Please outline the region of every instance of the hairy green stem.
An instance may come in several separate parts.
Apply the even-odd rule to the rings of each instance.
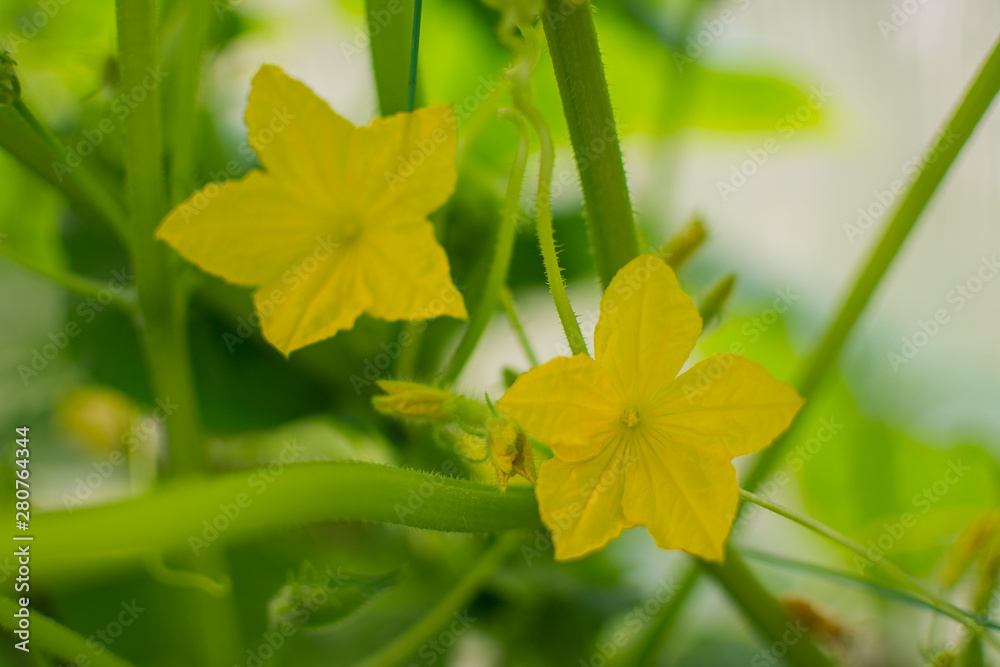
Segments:
[[[487,278],[474,314],[444,374],[444,384],[451,384],[456,380],[465,366],[498,307],[507,277],[512,256],[519,212],[520,195],[525,174],[530,138],[530,130],[522,115],[514,111],[504,115],[516,125],[519,139],[517,151],[512,165],[492,261]]]
[[[224,543],[297,524],[324,521],[356,521],[398,524],[433,530],[484,533],[521,528],[534,529],[541,525],[532,488],[512,487],[503,495],[495,487],[416,471],[366,463],[334,462],[287,465],[276,475],[257,468],[210,477],[175,480],[137,499],[69,512],[42,513],[32,519],[37,539],[47,544],[33,559],[33,572],[39,581],[75,578],[89,572],[113,570],[130,564],[138,566],[150,552],[204,553]],[[225,508],[237,507],[240,514],[213,538],[205,523],[220,515],[225,520]]]
[[[355,667],[384,667],[400,664],[415,654],[422,644],[451,620],[454,614],[469,604],[477,592],[509,555],[515,549],[523,542],[524,538],[517,533],[510,533],[497,539],[465,573],[456,585],[416,623],[404,632],[396,637],[385,647],[355,665]]]
[[[583,193],[595,263],[602,283],[606,288],[616,272],[639,253],[639,244],[622,159],[622,155],[589,0],[548,0],[543,23],[573,148]]]
[[[540,158],[538,188],[536,200],[536,222],[538,239],[548,283],[559,318],[570,348],[573,354],[587,354],[587,348],[576,316],[568,297],[558,257],[555,241],[551,208],[551,186],[555,155],[550,133],[545,119],[529,100],[523,97],[519,98],[515,91],[516,106],[525,116],[538,134],[540,142]]]
[[[99,651],[94,648],[94,643],[66,627],[34,610],[30,610],[31,629],[30,646],[32,652],[41,651],[73,664],[81,664],[76,661],[81,656],[88,660],[87,664],[97,667],[131,667],[131,663],[115,655],[104,647]],[[11,633],[19,627],[14,614],[21,608],[16,601],[0,595],[0,626]]]

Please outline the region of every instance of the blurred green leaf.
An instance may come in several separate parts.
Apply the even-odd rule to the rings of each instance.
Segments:
[[[372,598],[399,583],[403,575],[403,569],[398,569],[379,575],[367,575],[344,572],[340,569],[321,572],[310,563],[303,563],[299,574],[277,592],[268,604],[268,620],[271,628],[276,628],[283,624],[315,629],[335,623],[346,618],[362,608]]]

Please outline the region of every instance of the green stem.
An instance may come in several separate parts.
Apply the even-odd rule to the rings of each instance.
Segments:
[[[961,149],[971,135],[1000,88],[1000,42],[998,40],[945,127],[945,132],[933,141],[927,155],[937,151],[935,160],[925,163],[903,199],[837,315],[832,321],[798,384],[799,393],[809,399],[825,377],[890,264]],[[794,424],[792,429],[759,455],[743,483],[751,491],[758,487],[775,468],[793,442],[795,430]]]
[[[415,109],[416,103],[418,63],[420,30],[422,7],[422,0],[414,0],[413,7],[413,16],[408,87],[407,110],[411,112]]]
[[[387,116],[406,111],[409,105],[409,69],[414,11],[414,0],[365,0],[372,65],[381,115]],[[416,103],[420,100],[419,90],[416,91]]]
[[[548,0],[548,8],[542,18],[581,182],[596,267],[602,283],[606,288],[616,272],[639,253],[639,246],[615,122],[589,1]]]
[[[735,550],[743,557],[774,566],[807,573],[837,581],[848,582],[873,592],[881,597],[929,610],[937,614],[955,618],[952,614],[928,602],[921,597],[899,589],[890,587],[851,573],[832,569],[811,563],[790,559],[773,554],[741,548]],[[1000,625],[983,618],[983,627],[1000,631]],[[960,609],[960,613],[975,620],[975,615]]]
[[[33,572],[39,581],[78,577],[90,572],[107,571],[142,562],[149,553],[200,549],[200,559],[220,544],[298,524],[325,521],[356,521],[398,524],[424,529],[484,533],[523,528],[532,530],[541,526],[532,488],[512,487],[503,495],[494,486],[381,465],[350,462],[287,465],[278,474],[251,469],[212,477],[190,478],[163,485],[141,497],[117,503],[67,512],[42,513],[32,519],[36,537],[47,546],[34,557]],[[238,501],[239,516],[202,547],[197,541],[206,539],[204,522]]]
[[[522,543],[524,538],[516,533],[509,533],[494,542],[446,595],[416,623],[403,633],[394,638],[390,644],[356,664],[354,667],[385,667],[401,664],[416,653],[419,648],[428,638],[448,624],[455,614],[468,605],[483,585],[502,564],[512,551]]]
[[[100,652],[96,651],[92,642],[66,627],[34,610],[30,610],[31,634],[30,638],[32,651],[40,650],[72,664],[78,664],[77,659],[82,655],[88,660],[88,664],[97,667],[132,667],[130,663],[103,648]],[[20,608],[16,601],[0,595],[0,626],[12,633],[17,628],[17,619],[13,616]]]
[[[136,258],[135,267],[145,351],[156,399],[179,402],[180,407],[166,422],[171,452],[170,472],[177,474],[198,474],[204,469],[204,455],[187,344],[183,297],[172,288],[171,269],[175,267],[164,245],[154,241],[153,232],[167,211],[159,88],[153,85],[144,102],[136,105],[126,120],[126,140],[124,147],[127,198]],[[122,89],[142,89],[149,70],[155,71],[158,62],[155,1],[147,0],[117,0],[118,28]]]
[[[105,222],[128,244],[126,217],[122,204],[118,197],[82,163],[70,168],[67,162],[68,152],[21,101],[18,104],[0,108],[0,145],[19,161],[62,193],[70,203],[80,210]]]
[[[558,258],[554,236],[553,222],[551,210],[551,186],[555,155],[550,132],[543,116],[525,97],[520,97],[515,89],[516,105],[534,128],[540,139],[540,157],[538,189],[536,200],[536,223],[539,242],[548,283],[559,318],[571,350],[573,354],[587,354],[587,349],[578,321],[568,297]]]
[[[32,272],[51,281],[80,296],[94,298],[98,297],[102,298],[107,297],[111,299],[110,303],[129,314],[135,314],[137,307],[134,289],[126,288],[117,292],[108,289],[107,285],[90,277],[76,274],[71,272],[52,269],[5,251],[0,251],[0,256],[4,257]]]
[[[726,550],[725,563],[703,563],[701,567],[723,587],[731,598],[743,612],[745,617],[767,641],[778,641],[787,651],[785,658],[790,664],[797,665],[833,667],[833,663],[806,635],[795,641],[787,641],[780,639],[788,635],[788,631],[795,628],[793,621],[786,609],[760,584],[740,557],[730,549]]]
[[[890,577],[900,583],[927,603],[971,629],[977,634],[983,631],[982,625],[977,620],[927,589],[917,580],[883,556],[872,560],[866,548],[829,527],[811,518],[779,504],[740,488],[740,494],[742,498],[765,509],[790,520],[825,538],[838,544],[862,558],[867,563],[873,563]],[[1000,641],[991,634],[985,634],[986,640],[999,649]]]
[[[213,3],[202,0],[185,0],[180,8],[183,16],[180,29],[181,39],[176,49],[172,69],[172,103],[169,107],[171,159],[170,182],[170,200],[174,205],[187,197],[195,188],[196,178],[198,135],[196,124],[198,107],[198,96],[206,43],[207,43]]]
[[[501,304],[504,311],[532,368],[539,365],[539,361],[532,347],[523,327],[517,312],[512,293],[509,288],[505,285],[501,291]]]
[[[525,173],[530,139],[530,130],[523,116],[515,111],[505,114],[517,127],[519,139],[517,151],[512,165],[504,202],[504,207],[491,266],[475,312],[444,374],[444,383],[449,386],[456,380],[469,359],[497,308],[507,278],[515,240],[521,191]]]
[[[998,40],[951,117],[924,154],[927,159],[900,204],[836,316],[829,326],[797,385],[800,394],[807,399],[813,395],[838,357],[849,335],[895,257],[959,153],[970,137],[1000,89],[1000,40]],[[753,490],[772,472],[793,441],[787,434],[759,455],[744,485]]]

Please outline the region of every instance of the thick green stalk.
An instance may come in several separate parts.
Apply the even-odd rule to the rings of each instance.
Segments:
[[[526,168],[530,137],[530,130],[522,115],[513,111],[507,115],[517,128],[519,139],[517,151],[512,165],[504,202],[504,207],[495,245],[493,258],[487,278],[474,314],[444,374],[444,382],[449,385],[456,380],[470,357],[498,307],[509,269],[515,240],[521,191]]]
[[[926,159],[919,173],[902,200],[836,316],[832,321],[797,384],[798,391],[806,400],[813,395],[838,357],[849,335],[918,219],[1000,89],[1000,40],[998,40],[948,122],[931,143],[924,155]],[[753,490],[771,473],[792,442],[787,435],[761,453],[743,484]]]
[[[515,549],[524,541],[524,537],[516,533],[510,533],[500,538],[484,552],[453,588],[424,616],[416,623],[404,632],[393,639],[388,645],[357,664],[353,667],[386,667],[403,663],[417,652],[422,644],[435,633],[448,624],[458,612],[468,605],[482,586],[511,553]]]
[[[810,641],[808,635],[802,636],[787,611],[756,579],[739,556],[731,550],[727,549],[725,564],[703,563],[702,567],[721,585],[742,610],[745,617],[767,641],[779,643],[786,652],[783,657],[791,664],[834,667],[834,663]],[[790,641],[786,639],[790,636],[795,638]]]
[[[416,471],[366,463],[340,462],[287,465],[278,472],[254,469],[214,476],[172,481],[137,499],[69,512],[42,513],[32,519],[36,538],[47,546],[33,558],[33,574],[40,580],[76,579],[89,573],[140,563],[149,552],[197,551],[201,554],[238,539],[304,523],[327,521],[356,521],[398,524],[433,530],[484,533],[522,528],[533,529],[541,526],[532,488],[512,487],[503,495],[495,487]],[[226,510],[239,515],[229,520]],[[212,525],[227,524],[220,530]]]
[[[32,653],[39,651],[49,654],[69,663],[78,664],[77,659],[81,656],[85,657],[93,667],[132,667],[130,663],[108,651],[104,646],[100,652],[93,648],[94,644],[82,636],[51,619],[32,609],[30,613],[31,627],[30,645]],[[16,602],[6,597],[0,596],[0,626],[12,633],[17,628],[17,618],[13,615],[21,608]]]
[[[134,241],[136,278],[145,350],[156,400],[177,402],[180,406],[166,421],[171,453],[170,472],[174,474],[193,474],[204,469],[204,455],[200,434],[198,414],[188,352],[184,311],[184,299],[173,289],[171,271],[175,267],[165,246],[154,239],[154,231],[168,209],[164,165],[163,137],[159,85],[149,85],[149,72],[155,71],[159,63],[157,54],[156,5],[153,0],[117,0],[117,15],[122,89],[127,91],[143,89],[148,93],[144,100],[136,105],[126,120],[124,154],[127,202],[129,207],[131,235]]]
[[[140,330],[155,400],[176,405],[165,421],[170,453],[169,472],[176,476],[199,476],[205,473],[205,456],[186,332],[186,293],[174,284],[179,264],[164,244],[155,241],[154,232],[168,209],[160,88],[155,74],[159,65],[156,0],[116,0],[122,91],[146,90],[145,99],[137,104],[126,120],[123,154],[126,174],[126,190],[134,252],[141,325]],[[237,656],[240,643],[238,622],[232,599],[207,596],[202,592],[183,590],[183,604],[193,610],[185,619],[190,637],[197,642],[202,665],[230,664]],[[221,580],[226,578],[225,553],[214,551],[199,558],[185,559],[196,575]],[[146,523],[154,516],[159,523],[163,511],[144,515]],[[146,549],[146,557],[156,549]]]
[[[596,267],[605,288],[619,269],[638,254],[639,246],[612,107],[605,77],[589,0],[578,2],[571,0],[548,0],[547,10],[543,16],[543,22],[581,182]]]
[[[170,203],[175,205],[192,193],[196,184],[196,176],[198,140],[197,123],[198,97],[205,48],[212,19],[213,3],[202,0],[184,0],[179,8],[182,13],[181,27],[182,43],[177,46],[172,66],[171,103],[169,107],[169,130],[171,153],[170,188]]]
[[[408,106],[412,25],[414,17],[414,0],[366,0],[367,21],[373,70],[381,115],[387,116],[406,111]],[[345,47],[345,53],[355,53],[351,47]],[[415,101],[420,102],[418,93]]]

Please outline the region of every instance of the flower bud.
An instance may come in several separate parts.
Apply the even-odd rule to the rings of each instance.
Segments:
[[[386,396],[377,396],[372,399],[373,406],[381,413],[393,417],[436,422],[451,422],[454,416],[446,409],[446,404],[458,397],[448,391],[416,383],[383,380],[378,382],[379,387],[386,392]]]
[[[500,489],[506,491],[510,477],[520,475],[533,483],[535,482],[535,472],[532,449],[528,436],[508,417],[502,415],[489,423],[487,438],[487,451],[489,460],[496,470]]]

